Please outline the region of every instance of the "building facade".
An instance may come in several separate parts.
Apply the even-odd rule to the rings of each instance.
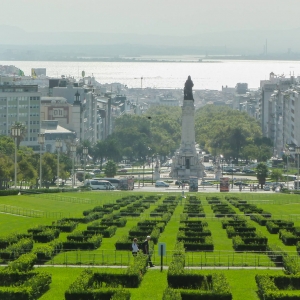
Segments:
[[[21,142],[21,145],[27,146],[37,150],[38,148],[38,135],[40,131],[40,107],[41,95],[38,91],[38,85],[0,85],[0,134],[5,135],[11,135],[11,128],[16,122],[21,123],[26,127],[26,134],[24,138]]]

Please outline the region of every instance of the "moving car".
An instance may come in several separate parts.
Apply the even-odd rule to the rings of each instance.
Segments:
[[[84,184],[85,186],[89,187],[93,190],[114,190],[115,188],[109,181],[101,180],[86,180]]]
[[[156,187],[169,187],[169,184],[163,181],[156,181],[155,186]]]
[[[208,181],[201,181],[200,185],[203,186],[211,186],[214,184]]]

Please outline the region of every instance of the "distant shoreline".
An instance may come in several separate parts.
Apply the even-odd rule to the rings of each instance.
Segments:
[[[112,62],[145,63],[194,63],[198,64],[215,63],[221,63],[224,61],[233,61],[231,60],[238,61],[300,61],[300,56],[298,57],[288,58],[272,56],[267,57],[257,56],[215,56],[209,57],[209,56],[202,59],[196,60],[183,60],[177,59],[179,60],[174,59],[170,60],[166,59],[153,59],[131,58],[119,58],[115,57],[109,58],[110,57],[96,58],[93,57],[89,58],[76,58],[72,57],[68,58],[64,57],[65,58],[49,58],[29,59],[25,59],[21,57],[19,58],[15,57],[14,59],[2,58],[0,56],[0,61],[34,61],[69,62]]]

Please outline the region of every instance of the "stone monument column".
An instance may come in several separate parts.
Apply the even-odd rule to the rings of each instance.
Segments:
[[[184,91],[184,98],[182,108],[182,118],[181,141],[180,148],[175,152],[175,156],[173,158],[172,166],[170,176],[174,178],[181,180],[189,180],[190,176],[194,177],[203,178],[203,173],[204,167],[201,162],[199,151],[196,147],[195,138],[195,109],[192,88],[194,84],[193,83],[190,76],[189,76],[185,84]]]

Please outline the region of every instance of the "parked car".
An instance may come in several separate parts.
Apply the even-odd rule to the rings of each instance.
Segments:
[[[156,181],[155,186],[156,187],[169,187],[169,184],[163,181]]]
[[[270,191],[271,189],[269,185],[265,185],[263,189],[265,191]]]
[[[248,183],[246,183],[241,181],[238,181],[234,182],[234,185],[238,186],[242,185],[243,186],[248,186]]]
[[[242,170],[243,173],[250,174],[255,174],[257,173],[253,170],[247,169]]]
[[[121,169],[121,170],[118,171],[124,173],[125,173],[129,170],[125,169]]]

